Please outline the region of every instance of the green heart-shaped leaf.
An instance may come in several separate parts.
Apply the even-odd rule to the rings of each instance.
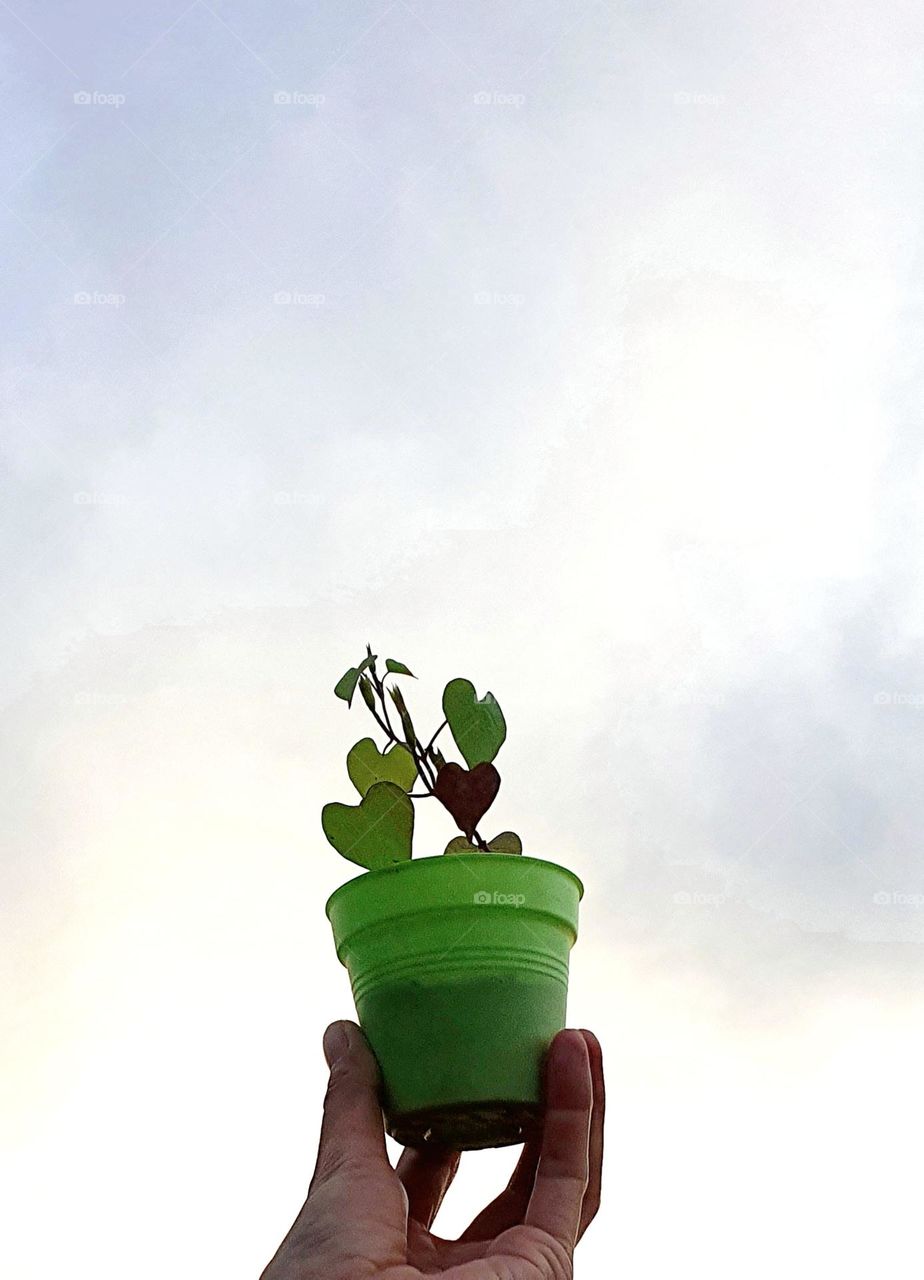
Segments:
[[[488,851],[509,854],[522,855],[522,842],[519,836],[511,831],[505,831],[492,838],[488,844]]]
[[[351,706],[351,700],[361,673],[359,669],[351,667],[341,678],[337,683],[334,690],[336,696],[347,701]]]
[[[349,860],[370,869],[380,869],[411,858],[414,818],[413,801],[396,783],[383,781],[373,785],[356,807],[337,802],[327,803],[322,810],[322,826],[327,839],[340,854]]]
[[[386,661],[386,672],[394,674],[404,674],[416,679],[412,672],[402,663],[389,658]]]
[[[472,844],[463,836],[458,836],[450,840],[444,851],[444,855],[478,852],[477,848]]]
[[[446,685],[442,701],[443,711],[457,746],[470,768],[480,763],[491,763],[497,754],[506,737],[506,724],[500,707],[492,693],[488,692],[481,701],[477,699],[474,685],[468,679],[456,678]]]
[[[411,752],[402,744],[395,744],[385,753],[380,752],[372,738],[368,737],[356,743],[349,752],[347,758],[347,770],[350,778],[361,796],[365,796],[373,785],[382,781],[394,782],[406,792],[411,790],[417,777],[417,767]]]
[[[522,855],[522,843],[519,836],[515,832],[507,831],[498,834],[489,841],[487,851],[515,855]],[[444,855],[479,852],[478,848],[463,836],[458,836],[450,840],[444,851]]]

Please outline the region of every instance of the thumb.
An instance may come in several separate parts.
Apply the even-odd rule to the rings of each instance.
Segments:
[[[342,1020],[331,1024],[324,1033],[323,1046],[330,1073],[324,1107],[315,1177],[331,1172],[344,1163],[359,1160],[388,1163],[384,1137],[384,1125],[379,1097],[380,1075],[377,1062],[359,1026],[351,1021]]]

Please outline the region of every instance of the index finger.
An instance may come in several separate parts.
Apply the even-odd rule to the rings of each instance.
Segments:
[[[547,1065],[546,1109],[541,1150],[532,1193],[524,1220],[526,1225],[536,1227],[551,1236],[570,1252],[575,1246],[581,1219],[582,1205],[589,1178],[589,1145],[593,1091],[590,1061],[586,1041],[579,1031],[569,1029],[559,1033],[552,1042]]]

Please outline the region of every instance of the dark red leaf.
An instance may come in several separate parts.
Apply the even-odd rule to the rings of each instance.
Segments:
[[[479,764],[470,771],[455,762],[445,763],[439,770],[433,792],[450,813],[460,829],[471,840],[478,823],[492,804],[498,792],[501,780],[498,771],[493,764],[485,762]]]

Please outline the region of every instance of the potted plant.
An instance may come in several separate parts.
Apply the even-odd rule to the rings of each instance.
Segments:
[[[576,938],[581,881],[556,863],[523,855],[520,836],[506,830],[486,841],[477,828],[499,792],[500,776],[493,762],[507,735],[501,706],[489,691],[481,700],[468,679],[450,679],[441,697],[444,720],[423,746],[395,677],[417,678],[403,663],[388,658],[381,676],[369,645],[365,658],[341,677],[333,692],[350,706],[357,688],[387,740],[382,751],[370,736],[357,741],[347,754],[347,773],[360,797],[359,805],[331,802],[322,809],[322,828],[336,851],[367,870],[335,891],[326,904],[339,959],[348,970],[358,1017],[381,1068],[386,1129],[395,1140],[409,1146],[441,1145],[460,1150],[508,1145],[530,1138],[542,1124],[541,1062],[550,1040],[565,1024],[569,951]],[[449,840],[442,855],[411,859],[415,800],[437,798],[462,833]],[[445,760],[435,741],[447,726],[466,765]],[[383,680],[387,677],[400,731],[394,729]]]

